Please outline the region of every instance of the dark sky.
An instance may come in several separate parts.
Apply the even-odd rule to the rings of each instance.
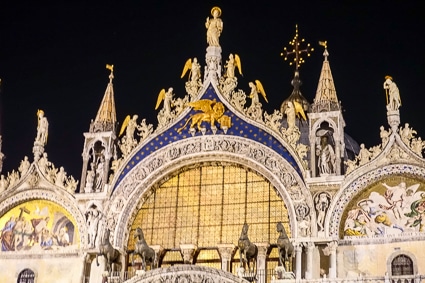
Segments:
[[[408,122],[424,139],[425,135],[424,103],[425,69],[425,9],[420,1],[316,1],[312,4],[306,1],[196,1],[98,1],[86,1],[47,5],[40,1],[13,1],[0,9],[0,77],[2,81],[1,106],[1,133],[3,137],[3,151],[6,155],[3,174],[17,168],[26,154],[32,159],[32,147],[36,132],[36,109],[43,109],[50,123],[48,143],[45,150],[56,167],[63,166],[68,173],[79,179],[82,161],[83,133],[88,131],[90,122],[95,117],[108,82],[109,71],[105,68],[105,64],[114,64],[114,86],[118,120],[121,124],[126,114],[139,114],[139,119],[146,118],[148,123],[157,124],[155,105],[158,93],[163,88],[173,87],[177,97],[183,97],[185,79],[179,78],[187,58],[197,57],[203,66],[205,62],[206,39],[205,20],[213,6],[221,6],[224,29],[220,40],[224,61],[230,53],[238,53],[242,61],[243,77],[239,77],[238,88],[249,92],[248,82],[257,79],[261,81],[267,93],[269,104],[264,106],[269,114],[274,111],[292,92],[291,81],[294,69],[279,55],[295,34],[295,25],[299,25],[299,35],[316,48],[300,69],[303,94],[311,103],[314,97],[323,59],[323,49],[318,44],[319,40],[328,40],[329,59],[338,96],[345,110],[346,132],[359,142],[369,147],[380,143],[379,127],[386,124],[385,93],[382,87],[385,75],[392,75],[400,90],[402,105],[400,111],[402,124]]]

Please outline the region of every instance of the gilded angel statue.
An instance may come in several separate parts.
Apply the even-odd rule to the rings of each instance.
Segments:
[[[258,93],[259,93],[263,96],[264,100],[268,103],[268,102],[264,88],[262,84],[259,80],[255,80],[255,85],[253,82],[249,82],[249,85],[251,89],[250,95],[249,96],[252,100],[252,105],[254,105],[258,103],[260,103]]]
[[[201,67],[196,57],[192,59],[190,58],[187,60],[184,66],[181,76],[182,79],[190,69],[190,73],[189,75],[190,79],[189,80],[193,82],[197,82],[201,77]]]
[[[164,101],[164,105],[163,108],[166,113],[171,114],[172,100],[174,94],[173,93],[173,88],[170,87],[167,92],[165,89],[163,89],[161,90],[158,96],[157,101],[155,108],[156,111],[160,105],[162,101]]]
[[[241,62],[240,58],[238,54],[230,54],[229,56],[229,60],[227,60],[225,66],[224,66],[226,70],[226,77],[230,79],[234,78],[235,76],[235,68],[237,68],[239,72],[240,75],[242,75],[242,71]]]

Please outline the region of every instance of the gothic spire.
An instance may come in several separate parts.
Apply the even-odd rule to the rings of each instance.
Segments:
[[[324,59],[321,72],[315,97],[314,102],[311,108],[311,112],[316,112],[331,111],[340,110],[341,107],[339,103],[337,98],[336,91],[328,59],[329,54],[327,48],[327,42],[326,41],[318,43],[325,48],[323,55]]]
[[[109,81],[103,98],[98,111],[95,120],[91,123],[90,132],[107,131],[115,131],[116,123],[117,119],[116,118],[116,111],[115,106],[113,85],[112,81],[114,77],[113,72],[113,65],[108,65],[107,63],[106,68],[110,70]]]

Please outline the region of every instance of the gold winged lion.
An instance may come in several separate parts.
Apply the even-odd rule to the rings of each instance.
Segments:
[[[179,134],[188,124],[191,120],[190,128],[194,128],[195,124],[200,131],[202,122],[208,122],[213,128],[215,125],[216,120],[220,123],[225,120],[226,124],[221,126],[225,126],[230,127],[230,120],[222,118],[231,118],[223,115],[225,111],[224,106],[221,102],[216,102],[216,100],[203,99],[198,101],[190,102],[187,104],[195,110],[203,112],[196,113],[191,116],[182,127],[177,130]]]

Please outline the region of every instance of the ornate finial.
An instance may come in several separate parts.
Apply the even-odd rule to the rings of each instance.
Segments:
[[[112,84],[112,79],[114,78],[113,74],[113,70],[114,66],[112,63],[112,65],[108,64],[106,64],[106,68],[110,70],[111,72],[110,76],[109,74],[110,81]]]
[[[294,54],[294,58],[293,62],[289,62],[291,66],[294,62],[297,70],[301,64],[305,62],[303,58],[301,56],[302,53],[306,53],[308,57],[309,55],[310,57],[310,52],[314,51],[314,48],[311,47],[310,44],[307,44],[307,47],[303,49],[299,49],[301,48],[300,44],[306,40],[304,39],[299,39],[298,31],[298,27],[296,24],[296,33],[293,39],[289,44],[293,47],[292,51],[288,51],[286,47],[284,47],[284,51],[281,54],[281,56],[284,56],[284,60],[287,60],[290,55]]]
[[[328,59],[326,58],[330,55],[329,54],[327,50],[327,41],[319,41],[319,45],[323,46],[325,49],[323,55],[325,58],[326,61]]]

